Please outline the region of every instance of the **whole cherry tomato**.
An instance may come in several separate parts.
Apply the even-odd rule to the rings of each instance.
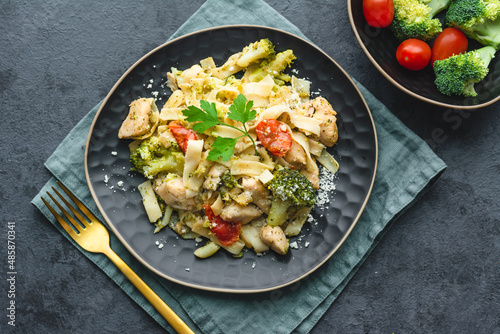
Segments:
[[[240,239],[239,238],[239,234],[241,230],[241,223],[230,223],[223,220],[220,216],[216,216],[209,205],[203,205],[204,210],[205,208],[205,213],[210,223],[210,229],[217,237],[220,242],[223,246],[228,246]]]
[[[402,42],[399,46],[396,52],[396,57],[398,62],[404,67],[410,70],[420,70],[427,66],[430,60],[431,56],[431,50],[430,46],[426,43],[420,40],[416,39],[409,39]]]
[[[439,60],[445,59],[453,55],[456,55],[467,51],[468,45],[468,40],[464,33],[457,29],[450,27],[443,30],[438,36],[434,42],[432,49],[431,64],[433,65],[434,61]]]
[[[264,119],[257,125],[256,130],[257,135],[259,140],[264,147],[275,156],[282,156],[286,155],[292,144],[292,139],[291,134],[286,126],[282,123],[274,119]]]
[[[179,122],[178,121],[174,121],[169,123],[169,128],[172,134],[176,140],[178,144],[184,153],[186,152],[189,140],[196,140],[199,138],[198,137],[194,131],[186,128]]]
[[[394,15],[394,7],[393,0],[363,0],[363,10],[364,16],[369,26],[380,28],[384,28],[390,25],[393,19]]]

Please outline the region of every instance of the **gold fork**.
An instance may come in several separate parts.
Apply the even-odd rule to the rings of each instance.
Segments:
[[[57,183],[78,207],[87,219],[84,219],[72,205],[52,186],[53,190],[81,223],[79,224],[48,191],[47,194],[71,223],[72,227],[65,221],[63,217],[56,212],[43,197],[41,198],[44,203],[66,231],[82,248],[90,252],[105,254],[123,273],[178,333],[194,333],[180,318],[120,257],[110,248],[108,230],[72,193],[59,182]]]

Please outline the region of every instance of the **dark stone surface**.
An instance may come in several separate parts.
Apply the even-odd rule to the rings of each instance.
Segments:
[[[1,257],[0,302],[0,332],[45,333],[163,332],[162,328],[100,271],[69,244],[29,202],[51,175],[42,164],[76,123],[103,98],[121,74],[141,56],[165,41],[204,1],[85,1],[79,4],[57,0],[22,2],[5,0],[0,3],[0,91],[2,103],[0,174]],[[286,1],[268,0],[269,4],[302,30],[310,39],[331,56],[349,73],[364,85],[418,135],[427,140],[449,167],[434,187],[419,201],[398,219],[336,301],[313,329],[312,333],[500,333],[500,200],[500,159],[499,104],[475,111],[461,112],[435,107],[406,96],[386,81],[372,66],[356,42],[348,20],[345,1]],[[7,224],[10,220],[16,223],[16,261],[17,271],[16,298],[17,314],[15,331],[7,325]]]

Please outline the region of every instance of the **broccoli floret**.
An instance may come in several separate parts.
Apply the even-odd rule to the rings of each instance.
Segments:
[[[273,57],[275,53],[274,46],[269,39],[262,39],[258,41],[250,44],[242,49],[241,53],[236,62],[236,66],[237,65],[241,67],[246,67],[250,64],[256,62],[261,59],[271,57]]]
[[[298,171],[287,167],[278,166],[273,173],[274,177],[269,183],[267,187],[271,191],[272,197],[272,202],[267,221],[267,225],[275,226],[283,224],[288,218],[289,209],[299,209],[305,207],[310,207],[314,205],[316,200],[316,191],[308,179]]]
[[[446,95],[463,95],[467,97],[471,97],[478,96],[474,88],[474,84],[479,82],[484,79],[488,72],[488,66],[496,51],[493,47],[487,46],[480,49],[471,51],[434,62],[434,70],[436,77],[435,83],[439,91]]]
[[[131,153],[130,158],[132,166],[131,170],[136,171],[151,179],[160,172],[164,172],[181,173],[183,169],[184,161],[183,153],[174,147],[166,148],[162,145],[157,136],[152,136],[141,143],[139,147]]]
[[[443,30],[442,29],[441,23],[438,18],[433,18],[435,15],[448,6],[451,0],[393,0],[395,9],[393,22],[391,24],[391,29],[398,40],[405,40],[411,38],[417,38],[423,40],[430,40]]]
[[[229,170],[226,170],[222,176],[221,177],[221,181],[222,181],[224,186],[228,188],[230,190],[236,187],[242,188],[239,184],[235,177],[231,174]]]
[[[234,54],[227,59],[227,60],[222,66],[212,69],[211,73],[215,78],[223,79],[227,78],[234,74],[239,72],[251,64],[257,62],[262,59],[271,58],[275,56],[274,46],[270,40],[266,39],[263,39],[256,42],[252,43],[245,47],[244,47],[242,51]]]
[[[452,26],[464,32],[469,37],[476,40],[482,44],[492,46],[497,50],[500,44],[500,0],[454,0],[451,4],[446,14],[445,21],[447,25]]]
[[[292,50],[287,50],[277,54],[274,58],[262,61],[257,69],[249,69],[250,73],[248,77],[251,82],[258,82],[268,75],[271,75],[275,81],[278,85],[282,85],[286,82],[288,82],[291,80],[290,76],[283,73],[284,70],[291,65],[291,64],[296,58]]]

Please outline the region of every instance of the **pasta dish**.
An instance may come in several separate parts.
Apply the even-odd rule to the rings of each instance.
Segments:
[[[173,93],[159,110],[153,97],[144,97],[131,102],[128,114],[121,126],[117,137],[132,140],[129,145],[132,168],[148,179],[138,187],[150,222],[155,224],[155,233],[168,226],[185,239],[207,238],[207,243],[195,251],[196,257],[205,258],[214,255],[221,247],[238,258],[246,246],[259,254],[270,250],[283,255],[289,251],[290,238],[299,235],[316,201],[316,193],[320,186],[318,162],[334,175],[338,169],[338,164],[325,148],[334,145],[338,140],[337,114],[326,99],[319,96],[311,98],[311,81],[296,77],[297,71],[291,70],[292,75],[286,73],[296,58],[292,50],[277,52],[271,41],[263,39],[250,44],[228,58],[224,64],[217,66],[211,56],[186,69],[173,68],[166,74],[166,83]]]

